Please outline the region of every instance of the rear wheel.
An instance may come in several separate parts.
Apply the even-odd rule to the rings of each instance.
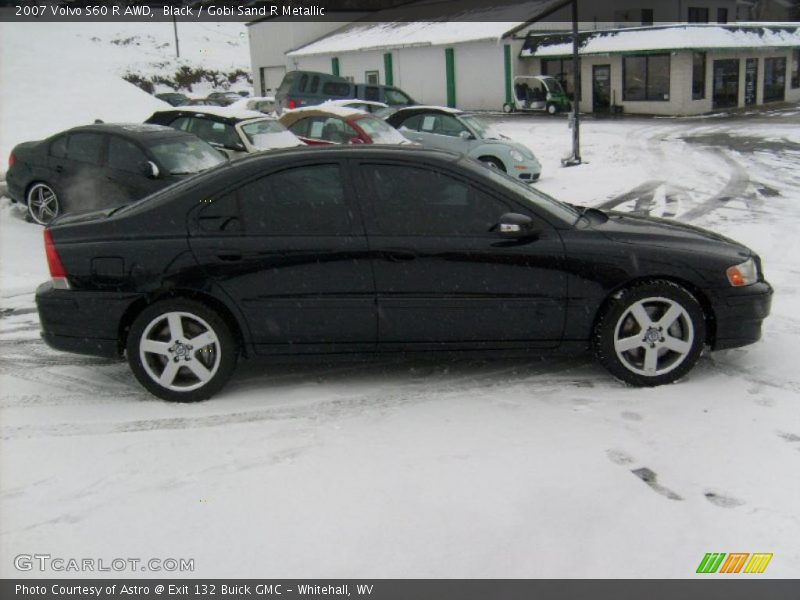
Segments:
[[[508,103],[504,103],[502,108],[504,113],[510,113],[514,111],[514,107],[512,104]]]
[[[33,184],[29,189],[26,197],[27,211],[27,215],[30,220],[42,225],[47,225],[61,213],[61,205],[58,196],[52,187],[48,184],[43,182]]]
[[[693,295],[683,287],[668,281],[651,281],[625,289],[614,295],[596,325],[592,341],[595,354],[600,362],[615,376],[626,383],[637,386],[655,386],[674,382],[690,371],[698,360],[705,343],[706,329],[703,309]]]
[[[238,353],[236,339],[224,319],[205,305],[188,299],[173,299],[156,303],[143,311],[132,324],[128,337],[126,350],[129,364],[138,381],[153,394],[165,400],[179,402],[193,402],[207,399],[223,387],[235,369]]]
[[[547,112],[552,115],[555,115],[558,111],[558,107],[554,104],[550,103],[547,107]]]
[[[484,163],[491,168],[495,168],[503,172],[506,172],[506,168],[500,160],[496,158],[488,156],[484,156],[479,158],[480,161]]]

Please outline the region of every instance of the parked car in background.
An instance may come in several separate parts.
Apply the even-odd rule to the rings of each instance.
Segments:
[[[230,91],[224,92],[213,92],[207,95],[206,100],[221,106],[227,106],[241,99],[243,97],[238,93]]]
[[[399,109],[387,118],[386,122],[397,129],[408,139],[429,147],[458,152],[468,155],[526,182],[533,182],[539,179],[541,172],[541,165],[530,149],[498,133],[476,116],[456,109],[431,106],[416,106]]]
[[[745,246],[699,228],[665,220],[576,207],[558,201],[502,173],[457,154],[398,147],[348,146],[335,148],[297,148],[256,155],[200,175],[119,211],[66,216],[45,231],[46,255],[52,280],[38,287],[36,299],[44,341],[55,349],[108,357],[126,356],[135,377],[151,393],[166,400],[187,402],[206,399],[222,389],[241,357],[324,359],[349,353],[480,352],[489,357],[592,352],[612,375],[635,387],[674,383],[689,372],[707,346],[714,350],[748,345],[760,338],[762,321],[770,312],[772,289],[763,276],[759,257]]]
[[[325,73],[309,71],[291,71],[286,73],[275,95],[278,115],[285,110],[290,110],[302,107],[317,105],[329,100],[350,99],[359,99],[374,102],[381,102],[393,107],[413,105],[417,103],[407,94],[400,89],[393,86],[373,84],[352,83],[341,77]]]
[[[185,95],[181,93],[175,92],[169,92],[163,93],[155,94],[155,97],[159,99],[168,103],[173,106],[181,106],[186,104],[190,99]]]
[[[225,157],[206,142],[191,134],[166,127],[144,124],[97,124],[70,129],[44,140],[19,144],[11,152],[6,180],[12,201],[26,204],[29,219],[45,225],[63,213],[79,210],[113,207],[140,199],[189,175],[195,174],[225,162]]]
[[[407,144],[411,143],[396,130],[382,120],[360,110],[327,104],[284,112],[279,121],[306,144],[315,145],[342,144]]]
[[[276,107],[274,96],[264,96],[262,97],[252,97],[242,98],[230,105],[230,108],[239,109],[252,110],[267,114],[274,114]]]
[[[204,98],[191,98],[182,106],[219,106],[217,102],[210,101]]]
[[[231,158],[237,158],[252,152],[302,145],[301,141],[274,118],[266,116],[260,112],[228,107],[207,107],[203,108],[179,108],[157,111],[145,122],[168,126],[194,134],[225,153]]]

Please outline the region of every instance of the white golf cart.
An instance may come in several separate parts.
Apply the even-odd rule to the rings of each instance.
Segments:
[[[551,114],[571,110],[571,103],[559,81],[551,76],[541,75],[537,76],[515,76],[513,83],[513,102],[503,104],[503,112],[510,113],[516,111],[545,111]]]

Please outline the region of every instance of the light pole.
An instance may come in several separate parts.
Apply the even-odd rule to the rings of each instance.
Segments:
[[[565,167],[576,166],[582,164],[580,149],[580,120],[579,103],[580,69],[578,25],[578,0],[572,0],[572,23],[573,45],[573,105],[572,124],[573,142],[572,155],[562,160],[562,165]]]
[[[179,42],[178,35],[177,23],[177,19],[175,14],[173,14],[173,18],[174,34],[175,40],[176,58],[180,58]]]

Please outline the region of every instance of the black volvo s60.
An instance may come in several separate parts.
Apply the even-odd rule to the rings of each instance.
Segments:
[[[575,207],[558,201],[466,157],[438,151],[395,147],[336,147],[281,150],[217,167],[121,209],[66,215],[45,230],[45,243],[52,279],[37,290],[37,303],[45,342],[61,350],[127,359],[137,379],[152,393],[167,400],[193,401],[207,398],[224,387],[240,358],[431,352],[505,354],[591,351],[614,376],[632,385],[651,386],[673,382],[688,373],[703,351],[747,345],[759,339],[773,291],[764,279],[759,258],[748,248],[708,231],[675,222]]]

